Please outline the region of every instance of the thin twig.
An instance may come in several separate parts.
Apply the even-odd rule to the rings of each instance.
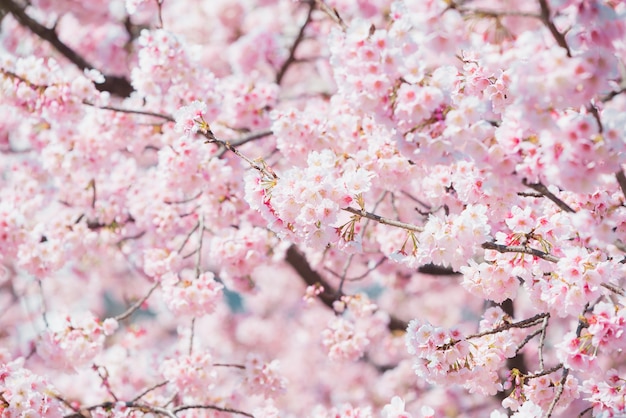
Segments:
[[[343,288],[347,274],[349,268],[353,260],[354,256],[354,254],[350,254],[344,266],[342,273],[340,277],[340,282],[338,287],[337,292],[338,295],[342,294]]]
[[[141,299],[139,300],[124,312],[114,317],[114,319],[118,322],[126,319],[139,309],[144,302],[150,297],[153,292],[160,284],[160,282],[156,282],[150,289],[148,293]]]
[[[118,403],[119,399],[112,390],[110,385],[109,378],[110,374],[105,366],[99,366],[93,363],[93,370],[96,371],[102,382],[102,384],[105,388],[108,394]],[[105,372],[103,373],[101,372],[101,368]]]
[[[543,318],[549,316],[549,313],[540,313],[530,318],[522,320],[517,322],[511,323],[504,323],[504,324],[489,330],[467,336],[465,339],[466,340],[477,338],[502,332],[510,329],[517,328],[528,328],[539,324]]]
[[[375,265],[369,268],[363,273],[357,276],[348,278],[346,276],[345,281],[351,282],[358,281],[363,279],[373,271],[375,270],[387,260],[387,258],[385,257],[381,257],[375,264]],[[336,277],[341,278],[341,277],[342,276],[337,273],[326,267],[323,268],[331,274]]]
[[[181,411],[191,409],[208,409],[235,414],[246,416],[251,418],[255,418],[252,414],[242,411],[231,408],[214,406],[215,405],[184,405],[174,409],[173,412],[175,414]]]
[[[127,406],[134,409],[138,409],[144,412],[147,411],[154,412],[159,414],[164,415],[170,418],[177,418],[176,414],[168,409],[147,404],[132,404]]]
[[[365,218],[373,220],[379,223],[397,227],[416,232],[422,232],[423,228],[418,226],[382,217],[378,215],[368,212],[364,210],[347,207],[342,209],[343,210]]]
[[[507,17],[521,17],[537,19],[541,19],[541,16],[533,13],[512,10],[510,11],[506,11],[504,10],[500,11],[488,9],[473,8],[469,8],[455,7],[455,9],[462,13],[473,14],[484,17],[492,17],[496,18]]]
[[[240,146],[252,141],[263,138],[269,136],[273,134],[273,130],[262,130],[264,131],[254,132],[250,133],[232,141],[229,143],[233,146]]]
[[[299,251],[295,245],[291,245],[288,249],[286,253],[285,261],[292,266],[292,267],[304,281],[309,286],[321,286],[325,290],[317,296],[328,308],[333,309],[333,303],[344,295],[337,295],[337,293],[327,281],[317,272],[313,270],[303,254]],[[390,319],[387,327],[391,331],[406,331],[408,324],[401,320],[390,314]]]
[[[550,374],[563,368],[563,365],[564,364],[560,363],[547,370],[543,370],[533,374],[529,374],[524,376],[525,379],[532,379],[540,377],[546,375]]]
[[[614,293],[615,293],[621,296],[626,296],[626,292],[622,289],[615,286],[609,283],[602,283],[599,285],[609,290]]]
[[[240,364],[222,363],[213,363],[213,366],[216,367],[229,367],[236,368],[240,369],[245,370],[246,367],[245,366]]]
[[[539,329],[526,336],[522,342],[516,347],[516,354],[520,352],[526,344],[532,340],[535,336],[539,335],[542,331],[542,329]]]
[[[193,234],[199,227],[199,223],[196,223],[193,229],[188,233],[183,242],[179,247],[178,252],[180,254],[186,245],[190,238]]]
[[[198,239],[198,248],[195,269],[195,278],[198,279],[201,274],[201,269],[203,238],[205,228],[204,227],[204,217],[205,216],[201,215],[198,223],[197,228],[199,232]]]
[[[333,21],[339,25],[344,32],[349,28],[338,13],[336,9],[332,9],[322,0],[314,0],[320,10],[327,14]]]
[[[190,357],[193,353],[193,348],[195,329],[195,325],[196,319],[194,316],[191,320],[190,331],[190,335],[189,348],[188,353]]]
[[[97,109],[106,110],[122,113],[142,115],[155,117],[163,119],[170,122],[175,122],[175,119],[170,115],[155,112],[139,110],[130,109],[126,109],[114,106],[100,106],[92,103],[88,101],[83,101],[83,104],[93,107]]]
[[[199,131],[207,140],[204,142],[209,143],[214,143],[219,145],[223,147],[245,161],[253,168],[260,172],[267,179],[277,179],[278,177],[271,168],[267,166],[261,161],[256,160],[254,161],[249,158],[241,153],[235,146],[228,141],[226,141],[216,138],[212,131],[209,129],[204,128]]]
[[[543,320],[542,326],[541,329],[541,333],[539,342],[538,353],[540,368],[540,370],[544,371],[544,364],[543,351],[545,339],[549,316],[546,316]]]
[[[309,0],[309,9],[305,21],[302,25],[289,51],[289,55],[279,70],[276,77],[276,84],[281,84],[282,80],[290,66],[295,62],[295,54],[296,50],[304,38],[304,33],[306,28],[309,24],[311,22],[312,14],[315,8],[315,1]]]
[[[624,196],[626,197],[626,176],[623,170],[619,170],[619,171],[615,173],[616,179]]]
[[[501,253],[520,253],[532,255],[554,263],[558,263],[559,258],[550,254],[544,252],[533,248],[522,246],[509,246],[495,243],[491,242],[487,242],[482,244],[482,248],[497,251]]]
[[[42,281],[38,279],[37,280],[37,281],[41,297],[42,311],[42,318],[46,328],[48,329],[49,328],[49,324],[47,318],[47,310],[46,305],[43,288]]]
[[[201,196],[202,196],[202,192],[199,192],[199,193],[192,197],[185,199],[174,201],[170,201],[166,200],[162,201],[166,204],[171,205],[188,203],[197,199]]]
[[[551,417],[556,406],[563,392],[566,381],[569,374],[569,369],[564,367],[562,377],[560,383],[556,389],[556,394],[544,416],[544,418],[549,418]]]
[[[165,386],[168,382],[169,381],[164,381],[156,384],[146,389],[139,394],[134,398],[133,398],[131,402],[135,402],[137,401],[150,392],[160,387]]]

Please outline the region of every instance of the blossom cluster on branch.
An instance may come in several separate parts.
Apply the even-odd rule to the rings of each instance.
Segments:
[[[626,69],[626,2],[613,0],[216,0],[0,1],[0,416],[5,417],[360,417],[626,417]]]

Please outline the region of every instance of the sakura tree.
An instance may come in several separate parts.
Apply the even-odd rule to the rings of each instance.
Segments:
[[[626,417],[626,266],[626,2],[615,0],[210,0],[45,1],[0,0],[0,171],[0,409],[3,417],[410,417]]]

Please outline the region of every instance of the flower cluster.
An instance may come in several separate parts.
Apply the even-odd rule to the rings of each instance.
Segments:
[[[525,417],[524,413],[531,413],[528,411],[533,411],[531,416],[539,418],[550,405],[556,394],[557,390],[562,390],[560,397],[563,401],[563,405],[567,405],[567,402],[578,398],[579,396],[577,379],[569,375],[562,386],[562,373],[539,374],[538,376],[525,377],[520,375],[519,371],[515,370],[514,373],[510,373],[505,386],[512,389],[508,397],[502,401],[502,406],[513,411],[517,411],[518,417]]]
[[[188,138],[200,130],[206,130],[208,127],[203,117],[207,114],[207,105],[203,102],[195,101],[188,105],[179,108],[174,115],[175,121],[176,119],[175,130],[179,132],[183,132]]]
[[[359,195],[368,191],[374,174],[358,166],[352,159],[345,160],[328,149],[320,152],[309,153],[306,169],[294,168],[281,173],[277,182],[265,190],[264,202],[271,212],[263,212],[273,224],[275,231],[283,236],[292,236],[317,249],[338,241],[337,227],[338,215],[341,208],[348,207]],[[253,208],[261,208],[255,194],[264,187],[257,181],[256,189],[248,189],[247,200]]]
[[[197,397],[201,400],[208,397],[209,391],[214,387],[217,377],[217,372],[213,363],[213,356],[207,352],[188,355],[180,355],[163,361],[159,369],[164,378],[168,380],[169,385],[177,391],[184,395],[188,396]]]
[[[175,251],[169,251],[165,249],[153,248],[144,250],[143,270],[149,276],[158,279],[170,272],[177,271],[181,267],[182,259],[179,253]]]
[[[202,416],[422,417],[453,416],[529,417],[598,415],[624,416],[626,224],[626,73],[626,2],[614,0],[451,1],[443,0],[272,0],[150,1],[2,0],[0,16],[0,415],[17,416]]]
[[[409,238],[405,238],[404,242],[389,256],[393,259],[410,267],[418,266],[429,262],[440,265],[449,266],[455,269],[459,269],[468,263],[479,248],[487,239],[491,230],[487,215],[487,206],[480,205],[467,205],[463,211],[457,215],[443,216],[429,216],[428,221],[424,224],[423,231],[418,233],[408,232]]]
[[[597,252],[589,252],[582,248],[565,249],[565,254],[558,262],[555,269],[550,276],[543,280],[538,280],[532,283],[532,287],[537,287],[542,300],[560,316],[580,314],[587,303],[593,302],[601,293],[601,284],[609,277],[613,276],[621,268],[608,260],[603,260],[603,256]]]
[[[259,356],[252,354],[247,357],[245,364],[245,371],[244,384],[250,394],[260,394],[267,398],[275,398],[285,393],[287,386],[287,380],[280,374],[280,362],[276,360],[269,362],[263,362]]]
[[[63,370],[75,370],[91,364],[95,358],[103,349],[106,336],[111,334],[117,329],[117,320],[109,318],[102,322],[89,313],[79,315],[67,316],[63,324],[58,331],[47,330],[42,333],[36,347],[37,353],[46,363],[50,367],[54,367]]]
[[[409,353],[416,357],[414,364],[415,373],[422,378],[434,384],[440,384],[444,382],[461,385],[474,392],[492,395],[503,389],[499,380],[498,371],[507,358],[513,357],[516,352],[514,341],[509,333],[503,331],[494,333],[486,332],[473,337],[464,337],[459,330],[436,327],[428,323],[422,323],[413,319],[409,324],[406,336],[406,343]],[[485,313],[485,319],[480,326],[494,326],[503,322],[504,316],[502,311],[494,309]]]
[[[322,333],[322,344],[328,351],[328,355],[331,360],[340,360],[355,361],[362,357],[370,341],[365,331],[358,329],[352,321],[341,317],[334,317],[328,323],[327,327]]]
[[[249,224],[241,224],[238,229],[232,228],[214,236],[211,241],[210,246],[210,255],[212,260],[220,260],[219,269],[219,276],[224,280],[234,280],[236,283],[239,279],[248,277],[253,271],[257,267],[261,265],[268,260],[268,251],[269,245],[273,240],[266,230],[257,227],[253,227]]]
[[[624,327],[626,326],[626,309],[617,307],[611,303],[601,302],[594,307],[592,314],[580,319],[587,325],[580,333],[570,332],[563,337],[563,342],[559,344],[557,353],[561,361],[569,368],[583,372],[590,373],[600,372],[599,356],[609,347],[613,350],[622,350],[626,348],[626,335]]]
[[[57,391],[44,378],[33,373],[24,367],[24,359],[20,358],[11,362],[0,364],[0,412],[3,417],[30,417],[60,418],[65,415],[60,401],[55,398]]]
[[[222,299],[222,291],[224,287],[221,283],[217,282],[213,273],[209,272],[204,272],[194,279],[184,279],[173,273],[169,273],[162,277],[161,281],[164,299],[169,309],[177,315],[201,316],[212,313],[216,309],[217,305]]]
[[[583,382],[582,387],[582,391],[590,395],[585,398],[592,403],[594,416],[618,417],[623,415],[626,411],[626,403],[625,380],[615,369],[611,369],[606,374],[603,381],[598,381],[594,379],[590,379]]]
[[[381,412],[383,418],[412,418],[413,416],[409,413],[405,411],[405,402],[397,396],[391,399],[390,403],[384,406]]]

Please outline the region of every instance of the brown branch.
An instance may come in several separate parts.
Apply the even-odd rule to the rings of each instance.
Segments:
[[[140,308],[143,303],[148,299],[153,292],[160,284],[160,282],[156,282],[150,289],[148,293],[144,297],[139,300],[124,312],[114,317],[115,320],[119,322],[127,318]]]
[[[560,259],[557,257],[552,255],[536,249],[523,246],[509,246],[495,243],[491,242],[487,242],[482,244],[482,248],[497,251],[501,253],[520,253],[532,255],[543,259],[552,262],[557,263]]]
[[[210,129],[208,123],[202,120],[202,125],[199,131],[206,139],[205,143],[212,143],[217,144],[236,155],[238,157],[247,162],[249,166],[261,173],[265,178],[274,180],[279,179],[275,172],[261,160],[257,159],[253,161],[238,150],[234,145],[227,141],[216,138],[214,134]],[[219,152],[217,156],[221,156]]]
[[[375,214],[363,210],[347,207],[342,209],[343,210],[365,218],[373,220],[379,223],[397,227],[416,232],[422,232],[423,228],[415,225],[393,220],[388,218],[385,218]]]
[[[186,405],[175,408],[173,412],[174,415],[181,411],[189,409],[208,409],[235,414],[246,416],[251,418],[255,418],[252,414],[242,411],[230,408],[224,407],[219,407],[211,405]]]
[[[148,111],[128,109],[125,109],[113,106],[99,106],[87,101],[83,101],[83,104],[99,109],[113,111],[122,113],[142,115],[151,116],[163,119],[169,122],[175,122],[175,120],[172,116],[165,114]]]
[[[550,10],[548,5],[547,0],[539,0],[540,8],[540,19],[549,30],[559,46],[565,49],[568,57],[572,57],[571,52],[563,34],[559,32],[551,18],[550,14]]]
[[[418,267],[417,271],[420,273],[436,276],[449,276],[460,275],[461,273],[454,270],[448,267],[445,267],[433,264],[426,264]]]
[[[559,370],[559,369],[563,368],[563,365],[564,364],[560,363],[547,370],[543,370],[539,372],[532,374],[524,375],[525,380],[526,379],[532,379],[547,375]]]
[[[550,405],[545,415],[545,418],[549,418],[551,417],[556,406],[563,392],[566,381],[569,374],[569,369],[564,367],[563,371],[562,376],[560,383],[556,388],[556,392],[555,396]]]
[[[317,272],[313,270],[303,254],[299,251],[295,245],[291,245],[288,249],[286,255],[285,260],[295,270],[308,286],[313,286],[318,285],[323,287],[324,291],[317,296],[328,308],[333,309],[333,303],[340,298],[343,294],[339,293]],[[405,331],[408,325],[407,323],[389,314],[390,321],[387,328],[391,331]]]
[[[336,9],[330,7],[322,0],[314,0],[320,10],[327,14],[331,19],[341,27],[343,31],[346,31],[348,28],[347,24],[343,20],[338,13]]]
[[[276,83],[280,85],[282,80],[290,66],[296,61],[295,54],[297,48],[304,38],[304,33],[306,28],[311,21],[312,15],[315,8],[315,1],[309,0],[309,8],[306,19],[299,31],[289,51],[289,55],[288,57],[279,70],[276,77]]]
[[[233,146],[239,146],[255,140],[263,138],[272,135],[274,131],[268,130],[250,133],[232,141],[229,143]]]
[[[150,392],[160,387],[164,386],[169,382],[167,381],[162,381],[152,386],[147,388],[139,394],[134,398],[133,398],[132,402],[136,402],[137,401]]]
[[[527,319],[512,323],[506,323],[493,329],[478,333],[467,336],[465,339],[466,340],[472,339],[494,334],[514,328],[528,328],[537,325],[542,322],[544,318],[549,316],[549,313],[541,313]]]
[[[617,181],[625,197],[626,197],[626,176],[623,170],[624,169],[622,169],[615,173],[616,179]]]
[[[525,179],[522,180],[523,185],[531,188],[543,195],[556,204],[560,208],[566,212],[574,213],[577,212],[551,192],[548,189],[544,184],[540,183],[530,183]]]
[[[600,285],[608,290],[621,296],[626,296],[626,292],[622,289],[615,286],[609,283],[604,283],[600,284]]]
[[[541,17],[534,13],[525,12],[513,10],[509,11],[504,10],[500,11],[491,9],[471,8],[455,7],[449,7],[458,11],[461,13],[473,14],[479,17],[489,17],[493,18],[512,17],[522,17],[527,18],[540,19]]]
[[[517,349],[516,355],[512,357],[507,359],[506,363],[506,367],[510,370],[517,369],[522,373],[526,373],[527,371],[526,359],[524,354]],[[513,300],[509,298],[504,301],[499,305],[502,310],[511,318],[515,318],[515,308]]]
[[[608,94],[604,97],[600,99],[602,101],[601,102],[605,103],[610,101],[617,96],[621,94],[626,92],[626,87],[625,87],[615,91],[613,91]]]
[[[29,16],[22,7],[12,0],[0,0],[0,9],[9,13],[22,25],[26,27],[35,35],[51,44],[57,51],[81,70],[90,69],[95,68],[80,55],[60,40],[54,29],[48,28],[44,26]],[[129,81],[123,77],[105,75],[105,81],[95,86],[100,91],[107,91],[114,95],[121,97],[128,97],[134,90]]]

